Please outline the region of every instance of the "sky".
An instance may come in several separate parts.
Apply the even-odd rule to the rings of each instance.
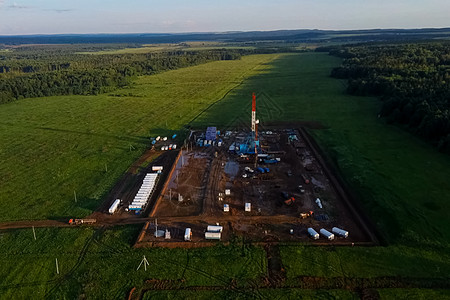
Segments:
[[[0,35],[31,34],[98,33],[166,33],[242,31],[292,29],[338,29],[413,28],[429,28],[450,27],[450,0],[444,0],[278,0],[184,0],[125,0],[0,0]]]

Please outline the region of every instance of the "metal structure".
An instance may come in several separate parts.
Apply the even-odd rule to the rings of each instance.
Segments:
[[[259,144],[258,137],[258,133],[257,126],[259,122],[256,119],[256,96],[254,92],[252,94],[252,125],[251,123],[253,141],[254,145],[255,159],[255,164],[254,162],[255,168],[257,167],[258,157],[258,148]]]

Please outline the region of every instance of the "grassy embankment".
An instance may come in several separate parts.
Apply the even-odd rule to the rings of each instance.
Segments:
[[[244,79],[256,74],[265,68],[265,64],[278,55],[246,56],[238,61],[223,61],[167,72],[154,76],[145,76],[138,79],[132,87],[116,91],[111,96],[107,94],[96,96],[72,96],[26,99],[0,106],[0,205],[8,209],[0,209],[0,221],[26,219],[36,219],[86,216],[97,207],[105,194],[114,183],[150,143],[149,136],[170,135],[180,131],[186,123],[212,103],[220,99],[231,89],[238,86]]]

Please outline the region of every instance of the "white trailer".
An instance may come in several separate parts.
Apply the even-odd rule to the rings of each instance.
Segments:
[[[191,228],[187,228],[185,229],[184,240],[187,241],[191,241],[192,237],[192,233]]]
[[[163,166],[152,166],[152,171],[162,171],[163,170]],[[147,174],[146,178],[148,176]],[[150,173],[149,175],[151,175]]]
[[[308,233],[312,238],[316,240],[319,239],[319,234],[312,228],[308,228]]]
[[[109,213],[112,214],[114,214],[117,210],[120,204],[120,199],[116,199],[113,203],[109,209]]]
[[[320,234],[324,235],[328,240],[334,240],[334,236],[335,237],[333,233],[330,232],[325,229],[321,228],[323,229],[320,229]]]
[[[333,227],[332,230],[332,232],[340,236],[344,236],[342,237],[347,238],[348,236],[348,231],[346,231],[342,229],[335,227]]]

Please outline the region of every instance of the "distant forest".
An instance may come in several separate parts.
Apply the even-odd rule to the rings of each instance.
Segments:
[[[380,115],[386,118],[387,122],[399,124],[416,134],[434,143],[440,151],[450,153],[450,42],[430,42],[426,43],[394,44],[365,44],[349,46],[327,47],[317,49],[317,51],[327,51],[332,55],[344,58],[342,65],[332,70],[332,76],[336,78],[348,79],[348,85],[347,92],[354,95],[367,96],[379,96],[383,103]]]
[[[205,63],[211,61],[240,59],[244,55],[277,51],[276,49],[224,49],[193,51],[178,51],[158,52],[139,54],[107,54],[99,55],[77,54],[77,51],[86,50],[80,46],[55,46],[22,47],[9,51],[0,51],[0,104],[24,98],[60,95],[94,95],[110,91],[128,85],[135,76],[153,74],[163,71]]]

